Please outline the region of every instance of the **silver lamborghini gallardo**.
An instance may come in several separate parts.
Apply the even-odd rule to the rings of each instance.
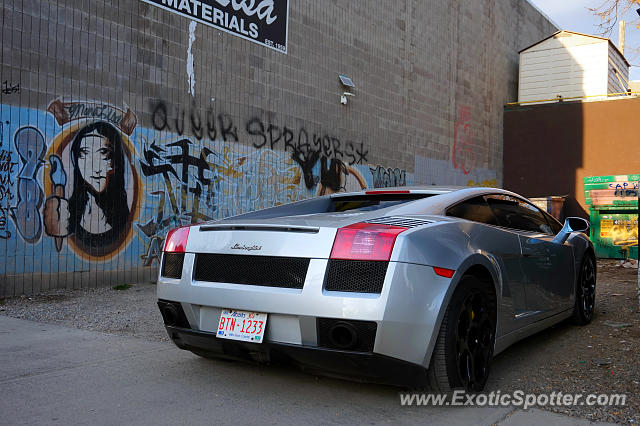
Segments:
[[[218,221],[174,229],[167,234],[158,281],[158,303],[169,336],[177,346],[202,356],[260,361],[286,360],[315,373],[410,387],[428,387],[439,392],[461,387],[470,391],[482,390],[487,380],[492,357],[515,342],[569,317],[579,324],[589,323],[594,312],[596,275],[594,248],[585,233],[590,225],[582,218],[568,218],[564,225],[517,194],[494,188],[455,188],[427,187],[389,189],[335,194],[258,211]]]

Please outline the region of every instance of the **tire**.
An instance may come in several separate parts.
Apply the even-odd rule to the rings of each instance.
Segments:
[[[473,276],[465,276],[461,280],[450,301],[441,325],[427,373],[429,386],[433,392],[448,392],[461,387],[470,393],[482,391],[488,378],[495,343],[496,315],[496,302],[495,291],[492,284],[484,282]]]
[[[586,252],[581,263],[579,278],[576,287],[576,297],[572,319],[575,324],[580,325],[585,325],[590,323],[593,317],[595,307],[596,273],[596,265],[594,255],[590,252]]]

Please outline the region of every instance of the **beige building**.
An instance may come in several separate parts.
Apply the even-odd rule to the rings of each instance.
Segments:
[[[603,100],[610,94],[626,93],[629,88],[629,63],[610,39],[568,31],[559,31],[554,34],[520,51],[520,60],[518,94],[518,102],[528,103],[559,98],[579,98],[588,97],[588,100]]]

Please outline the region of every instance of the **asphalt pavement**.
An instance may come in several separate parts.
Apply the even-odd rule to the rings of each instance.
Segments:
[[[0,316],[0,424],[12,425],[27,424],[86,424],[97,425],[128,424],[144,425],[183,424],[306,424],[433,424],[462,425],[473,424],[536,425],[543,424],[566,425],[588,425],[588,421],[552,413],[539,409],[524,410],[507,407],[402,407],[397,388],[316,377],[285,366],[267,366],[202,359],[169,343],[156,342]]]

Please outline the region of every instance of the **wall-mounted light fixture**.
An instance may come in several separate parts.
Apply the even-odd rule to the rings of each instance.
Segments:
[[[355,97],[355,94],[354,94],[347,92],[343,92],[343,93],[340,98],[340,100],[341,104],[346,105],[347,103],[347,96],[351,96]]]
[[[347,102],[347,97],[350,96],[355,96],[355,94],[349,92],[350,89],[355,88],[355,84],[351,78],[345,75],[341,74],[339,74],[339,78],[341,83],[345,90],[341,95],[340,98],[340,102],[342,105],[346,105],[348,101]]]

